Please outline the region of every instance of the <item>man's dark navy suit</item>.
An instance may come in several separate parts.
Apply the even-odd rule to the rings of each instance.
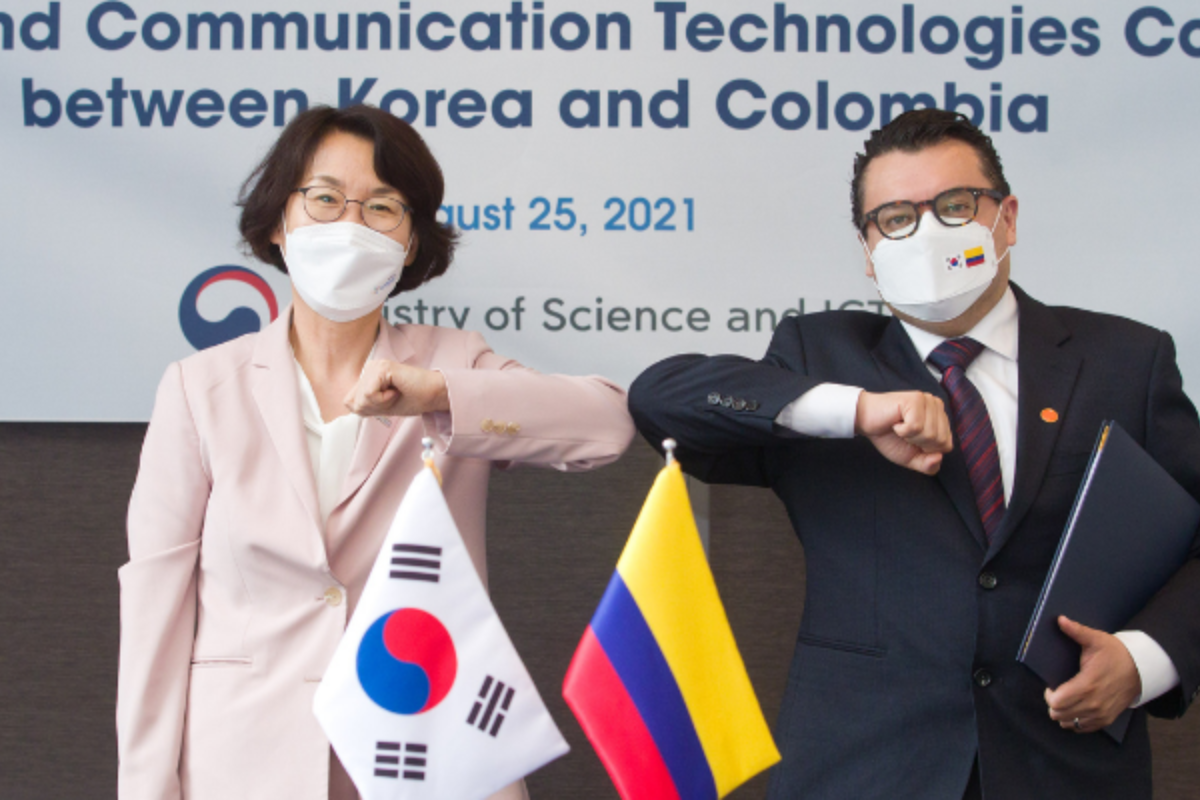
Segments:
[[[949,453],[935,478],[891,464],[866,440],[805,439],[781,430],[773,421],[783,407],[819,383],[834,382],[878,392],[919,390],[944,396],[897,319],[861,312],[835,312],[784,319],[762,362],[731,356],[678,355],[643,372],[631,388],[630,406],[640,430],[656,446],[667,436],[679,441],[677,455],[688,472],[708,482],[769,486],[781,498],[806,552],[806,606],[776,732],[784,760],[773,772],[770,797],[807,800],[868,800],[873,797],[960,800],[977,753],[986,799],[1073,798],[1127,800],[1150,797],[1150,755],[1145,712],[1137,711],[1123,745],[1102,734],[1075,735],[1050,720],[1039,679],[1014,660],[1103,419],[1115,419],[1192,494],[1200,499],[1200,427],[1194,407],[1183,392],[1170,336],[1119,317],[1042,305],[1013,286],[1019,305],[1017,466],[1009,508],[989,547],[986,542],[961,452]],[[1149,705],[1156,715],[1177,716],[1196,698],[1200,678],[1200,536],[1189,561],[1126,628],[1145,631],[1167,651],[1181,675],[1181,686]],[[1043,421],[1042,409],[1057,410],[1058,422]]]

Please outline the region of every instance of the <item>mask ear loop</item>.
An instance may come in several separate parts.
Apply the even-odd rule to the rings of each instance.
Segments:
[[[411,248],[412,242],[415,235],[415,230],[410,232],[409,240],[406,245],[402,246],[405,254],[395,279],[396,283],[395,285],[398,286],[408,265],[403,262],[406,261]],[[367,228],[373,231],[374,229]]]
[[[989,232],[994,238],[994,233],[1003,215],[1003,206],[1001,205],[1000,210]],[[996,261],[997,267],[1008,256],[1011,250],[1011,245],[1005,250],[1003,255],[997,257]]]
[[[856,231],[856,237],[864,251],[868,260],[872,267],[872,272],[871,281],[882,298],[883,294],[879,287],[877,272],[875,269],[875,265],[871,251],[868,248],[865,239],[860,231]]]
[[[289,233],[286,222],[286,207],[281,213],[281,228],[284,235],[284,243],[280,247],[281,255],[286,259],[286,241]]]
[[[856,237],[864,251],[868,260],[874,268],[874,263],[871,251],[868,248],[864,238],[860,231],[856,231]]]
[[[420,281],[413,287],[414,289],[424,284],[428,277],[428,273],[432,266],[432,263],[426,266],[425,271]],[[413,230],[410,232],[410,236],[408,242],[405,246],[406,260],[408,254],[411,249],[412,243],[415,236],[415,225]],[[402,264],[399,275],[396,280],[397,287],[398,286],[407,267],[407,264]]]
[[[433,265],[431,260],[427,265],[421,279],[414,288],[416,288],[425,283],[429,278],[429,273]],[[415,236],[415,225],[413,230],[410,234],[409,244],[406,248],[406,251],[411,248],[412,241]]]

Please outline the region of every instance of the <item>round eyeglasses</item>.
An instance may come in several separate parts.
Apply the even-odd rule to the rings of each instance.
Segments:
[[[864,234],[868,222],[873,222],[879,231],[885,238],[897,240],[910,237],[917,232],[921,219],[921,208],[928,207],[940,223],[950,228],[965,225],[974,220],[979,210],[979,198],[984,195],[1000,203],[1005,197],[1002,193],[991,189],[967,188],[960,187],[943,191],[931,200],[919,201],[898,201],[885,204],[865,214],[863,220]]]
[[[336,221],[342,217],[350,203],[359,203],[364,223],[371,229],[381,233],[387,233],[396,229],[401,225],[411,209],[394,197],[384,196],[375,197],[364,200],[349,200],[339,189],[323,186],[310,186],[293,190],[303,196],[306,214],[317,223],[328,223]]]

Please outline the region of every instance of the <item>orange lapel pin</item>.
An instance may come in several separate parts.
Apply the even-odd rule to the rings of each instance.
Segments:
[[[1059,414],[1055,409],[1047,407],[1040,412],[1040,416],[1043,421],[1047,423],[1056,423],[1059,419]]]

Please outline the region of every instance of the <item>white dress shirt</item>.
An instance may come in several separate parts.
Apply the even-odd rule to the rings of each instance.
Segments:
[[[984,345],[984,349],[965,370],[966,376],[980,393],[990,416],[997,447],[1006,504],[1010,500],[1015,472],[1018,399],[1018,354],[1019,310],[1015,296],[1010,287],[1001,299],[967,335]],[[782,409],[775,422],[804,435],[825,438],[849,438],[853,436],[860,388],[828,383],[816,386]],[[1136,707],[1155,699],[1178,685],[1179,677],[1173,662],[1159,644],[1142,631],[1121,631],[1115,634],[1129,650],[1141,679],[1142,693],[1131,706]],[[924,360],[946,339],[902,322],[919,356]],[[942,373],[925,361],[932,375],[940,382]]]

